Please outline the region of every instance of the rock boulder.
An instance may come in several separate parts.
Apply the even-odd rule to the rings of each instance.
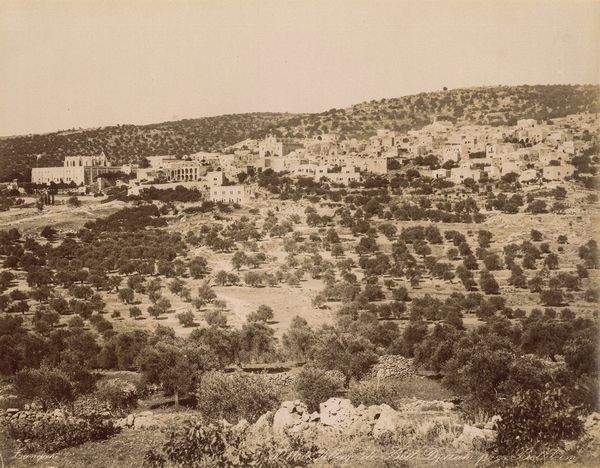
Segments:
[[[342,431],[352,424],[355,416],[355,409],[349,399],[331,398],[325,402],[320,404],[320,420],[321,424],[332,427],[341,431]]]
[[[308,412],[305,404],[299,401],[287,401],[282,403],[280,407],[274,415],[273,418],[273,431],[276,435],[282,433],[306,421],[303,420],[303,415]]]

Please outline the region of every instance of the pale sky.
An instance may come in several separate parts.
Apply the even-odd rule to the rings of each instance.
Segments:
[[[113,0],[0,0],[0,135],[130,123],[139,124],[223,114],[262,111],[317,112],[368,101],[448,88],[506,84],[600,83],[600,0],[321,0]]]

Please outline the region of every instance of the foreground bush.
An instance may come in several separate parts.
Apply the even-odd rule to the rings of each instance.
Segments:
[[[309,412],[319,411],[319,404],[337,395],[339,391],[343,389],[344,385],[344,377],[342,373],[338,375],[332,371],[327,371],[314,367],[304,367],[295,379],[295,389],[299,397],[307,405]]]
[[[250,422],[254,421],[266,412],[277,408],[281,400],[274,386],[263,376],[238,372],[230,374],[219,372],[209,372],[203,375],[196,392],[197,406],[205,418],[212,420],[226,419],[229,423],[235,423],[243,418]]]
[[[97,385],[96,397],[101,401],[107,403],[111,409],[124,410],[132,408],[137,405],[138,393],[136,386],[132,383],[122,379],[112,378],[114,379],[101,380]]]
[[[197,421],[188,421],[184,426],[171,432],[167,441],[160,451],[152,449],[146,453],[144,465],[153,468],[161,468],[166,466],[187,467],[261,466],[268,467],[275,466],[279,467],[304,466],[308,465],[320,456],[319,450],[314,446],[305,444],[301,439],[269,440],[262,440],[257,443],[250,441],[244,432],[220,424],[212,425],[205,425]]]
[[[382,383],[375,381],[365,381],[363,382],[356,382],[351,385],[348,393],[348,397],[355,406],[362,404],[366,406],[377,405],[385,403],[396,409],[396,401],[399,396],[398,390],[386,383]]]
[[[73,401],[76,397],[73,385],[66,374],[60,370],[51,368],[46,366],[43,366],[38,369],[32,368],[27,368],[20,371],[15,375],[14,382],[15,390],[18,396],[26,400],[34,400],[47,407]]]
[[[98,416],[76,417],[62,415],[56,416],[49,413],[30,413],[31,418],[25,417],[14,418],[7,423],[7,435],[18,442],[22,451],[27,452],[39,452],[52,453],[70,447],[76,446],[87,442],[105,440],[121,430],[114,426],[112,421],[103,419]]]
[[[519,450],[540,451],[546,448],[557,446],[562,440],[573,440],[579,438],[583,433],[583,423],[579,417],[579,410],[570,404],[561,389],[548,389],[544,391],[527,391],[518,393],[500,414],[502,419],[498,424],[498,437],[492,450],[498,455],[515,455]]]

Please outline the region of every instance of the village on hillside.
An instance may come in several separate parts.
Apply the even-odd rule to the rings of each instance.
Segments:
[[[577,170],[579,177],[592,177],[589,173],[578,170],[573,161],[593,147],[598,125],[598,114],[574,114],[545,123],[523,118],[513,127],[500,127],[469,125],[456,126],[450,121],[435,120],[429,125],[403,134],[383,128],[367,140],[347,139],[338,134],[324,134],[306,139],[278,138],[269,134],[262,140],[245,140],[221,152],[199,152],[176,158],[170,155],[146,157],[141,164],[114,166],[100,150],[98,156],[66,156],[63,167],[36,167],[32,169],[31,182],[34,186],[50,186],[54,188],[79,188],[79,193],[99,192],[113,184],[126,184],[128,195],[136,195],[148,188],[173,188],[178,185],[203,192],[209,201],[243,203],[255,194],[252,187],[240,183],[247,175],[270,169],[275,172],[285,172],[294,177],[325,180],[335,185],[348,186],[361,180],[361,174],[369,173],[382,175],[395,172],[407,166],[417,166],[420,175],[459,184],[474,182],[496,181],[513,173],[524,186],[537,186],[571,179]]]

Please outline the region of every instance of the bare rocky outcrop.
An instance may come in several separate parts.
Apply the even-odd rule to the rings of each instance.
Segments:
[[[379,437],[387,433],[394,433],[399,427],[403,425],[403,420],[402,413],[395,410],[385,403],[381,405],[379,405],[380,411],[373,428],[372,435],[375,437]]]
[[[270,411],[259,417],[259,418],[251,427],[252,432],[257,436],[270,437],[273,433],[273,429],[274,412]]]
[[[332,427],[337,429],[343,431],[357,418],[356,410],[351,403],[349,399],[332,398],[324,403],[320,403],[320,424]]]
[[[280,408],[274,413],[272,426],[274,434],[283,433],[289,430],[293,431],[296,430],[300,430],[299,426],[307,422],[309,414],[306,405],[298,400],[293,401],[286,401],[282,403]]]
[[[324,433],[367,436],[377,438],[392,434],[415,432],[436,424],[446,426],[457,435],[466,432],[460,443],[461,447],[470,444],[476,437],[483,436],[487,438],[495,435],[495,431],[477,429],[477,435],[469,428],[465,432],[454,403],[439,401],[423,401],[409,398],[397,410],[386,404],[366,406],[364,405],[354,406],[349,399],[331,398],[325,402],[321,403],[319,412],[309,413],[305,404],[298,400],[283,402],[275,413],[266,413],[248,428],[254,433],[267,436],[272,434],[293,433],[315,434]]]

